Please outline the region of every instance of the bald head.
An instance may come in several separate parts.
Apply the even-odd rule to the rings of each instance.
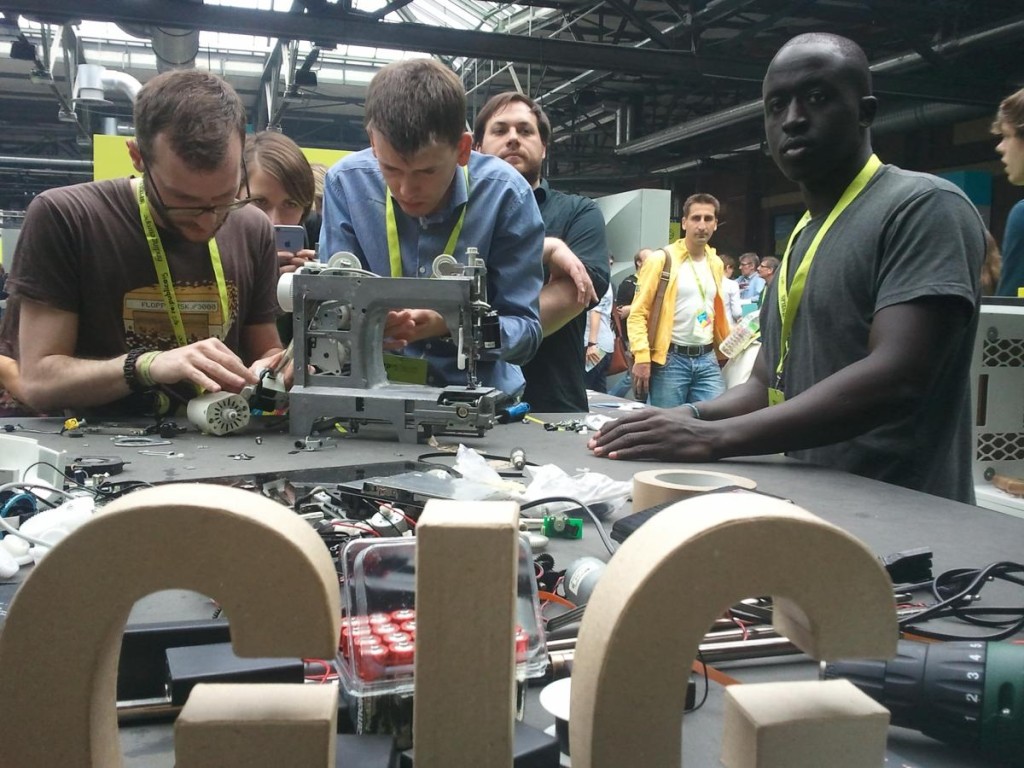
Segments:
[[[824,53],[830,53],[842,62],[841,72],[863,97],[872,93],[871,74],[867,58],[862,48],[852,40],[835,34],[814,32],[798,35],[785,43],[779,50],[769,66],[769,72],[776,61],[796,53],[802,49]]]

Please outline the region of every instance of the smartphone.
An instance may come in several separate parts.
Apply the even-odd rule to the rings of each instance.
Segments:
[[[305,227],[297,225],[275,225],[276,250],[296,253],[305,248]]]

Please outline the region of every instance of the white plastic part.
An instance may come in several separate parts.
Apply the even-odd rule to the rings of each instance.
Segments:
[[[54,543],[78,528],[91,518],[95,510],[95,500],[89,496],[81,496],[72,499],[53,509],[43,511],[24,521],[18,531],[27,535],[47,542]]]
[[[328,268],[338,268],[361,269],[362,264],[356,255],[350,252],[340,251],[333,254],[327,262]]]
[[[12,554],[5,547],[0,547],[0,578],[7,579],[16,575],[20,567],[19,564]]]
[[[284,312],[293,312],[293,298],[292,293],[293,273],[285,273],[280,275],[277,287],[277,302]]]
[[[32,558],[29,552],[30,546],[28,542],[14,535],[8,535],[0,541],[0,549],[3,549],[13,556],[16,562],[20,565],[25,565],[32,562]]]
[[[250,420],[250,411],[248,403],[242,396],[234,393],[219,392],[205,394],[192,399],[188,404],[187,413],[189,422],[205,433],[219,436],[235,432],[247,426]]]
[[[458,275],[462,273],[461,266],[453,255],[446,254],[440,254],[434,260],[432,264],[432,272],[434,277],[448,277]]]
[[[35,439],[5,433],[0,435],[0,476],[6,475],[5,480],[42,484],[55,488],[63,487],[64,480],[62,473],[66,465],[65,452],[44,447]],[[39,494],[45,498],[51,498],[57,495],[50,496],[44,491]]]

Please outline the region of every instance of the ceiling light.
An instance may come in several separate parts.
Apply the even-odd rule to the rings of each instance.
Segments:
[[[294,84],[299,87],[317,88],[318,84],[318,80],[316,72],[299,69],[294,73]]]
[[[10,53],[10,58],[16,60],[35,61],[37,57],[37,52],[35,46],[27,40],[21,39],[11,42]]]

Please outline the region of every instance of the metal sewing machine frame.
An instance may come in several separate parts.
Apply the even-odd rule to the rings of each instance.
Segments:
[[[278,289],[283,306],[287,303],[282,293],[290,294],[294,332],[294,383],[289,396],[290,434],[304,436],[339,425],[352,433],[363,427],[390,427],[402,442],[421,442],[436,434],[481,434],[495,424],[497,411],[505,395],[499,390],[478,384],[475,365],[482,352],[500,347],[499,319],[486,300],[486,268],[474,249],[468,249],[466,266],[446,254],[435,259],[433,279],[380,277],[358,268],[356,258],[334,258],[328,266],[314,265],[300,269]],[[456,346],[459,368],[467,372],[467,384],[438,387],[389,381],[383,359],[384,325],[389,311],[398,309],[432,309],[443,315]]]

